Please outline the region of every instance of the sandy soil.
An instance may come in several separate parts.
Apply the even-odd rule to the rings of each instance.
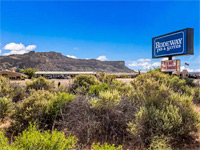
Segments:
[[[124,82],[128,84],[129,83],[134,79],[130,78],[117,78],[118,81],[120,81]]]

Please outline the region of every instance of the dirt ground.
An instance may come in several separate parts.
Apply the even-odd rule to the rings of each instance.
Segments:
[[[117,78],[118,81],[121,81],[126,83],[127,84],[129,83],[134,79],[130,78]]]

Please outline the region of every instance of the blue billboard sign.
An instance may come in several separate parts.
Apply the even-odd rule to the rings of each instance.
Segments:
[[[193,36],[193,29],[189,28],[185,29],[170,33],[160,36],[152,38],[152,58],[157,58],[174,56],[179,55],[189,55],[193,54],[193,41],[194,43]]]

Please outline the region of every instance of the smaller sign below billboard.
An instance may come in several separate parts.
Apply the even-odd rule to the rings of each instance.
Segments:
[[[164,72],[173,72],[178,71],[179,73],[180,69],[180,60],[167,60],[165,61],[161,61],[161,71]]]

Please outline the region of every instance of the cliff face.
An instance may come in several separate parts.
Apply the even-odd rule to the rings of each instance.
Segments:
[[[123,61],[101,61],[94,59],[87,60],[83,59],[74,59],[64,56],[60,53],[52,52],[35,52],[33,51],[22,55],[20,55],[0,56],[0,69],[10,69],[14,67],[18,68],[16,69],[18,70],[22,68],[29,68],[29,67],[38,69],[41,71],[90,71],[109,72],[132,72],[134,71],[130,69],[125,66],[125,62]]]

